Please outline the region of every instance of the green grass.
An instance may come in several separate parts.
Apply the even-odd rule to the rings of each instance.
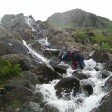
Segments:
[[[21,69],[19,64],[12,64],[9,60],[1,59],[0,60],[0,84],[1,86],[5,84],[8,80],[14,78],[12,77],[16,77],[19,76],[22,70],[23,69]]]

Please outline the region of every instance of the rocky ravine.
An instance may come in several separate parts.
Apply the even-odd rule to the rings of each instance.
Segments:
[[[73,71],[69,66],[62,63],[60,65],[56,65],[55,61],[57,61],[57,55],[60,49],[67,49],[71,47],[71,43],[73,46],[82,45],[75,42],[71,38],[67,38],[70,36],[69,32],[59,31],[45,27],[45,23],[37,22],[31,17],[25,17],[22,13],[17,15],[7,15],[3,17],[1,21],[2,25],[5,29],[1,28],[0,43],[1,48],[0,53],[1,58],[10,60],[13,63],[19,63],[22,69],[21,77],[15,77],[11,79],[5,84],[3,88],[0,89],[0,111],[7,112],[83,112],[81,111],[88,112],[107,112],[112,111],[111,108],[112,97],[111,93],[112,89],[111,79],[112,75],[112,64],[111,57],[104,51],[97,50],[91,57],[95,60],[89,59],[91,60],[85,60],[86,66],[83,71],[79,70]],[[52,45],[52,49],[48,50],[44,50],[43,46],[46,42],[46,39],[49,34],[48,40]],[[68,42],[64,46],[62,42],[67,42]],[[28,42],[22,41],[24,38]],[[88,52],[86,56],[88,59]],[[58,40],[61,35],[60,41]],[[36,51],[33,50],[34,47]],[[26,44],[29,43],[29,45]]]

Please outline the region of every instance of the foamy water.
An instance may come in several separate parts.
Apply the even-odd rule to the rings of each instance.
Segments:
[[[84,93],[80,94],[79,94],[74,97],[72,96],[70,100],[58,99],[56,96],[56,90],[54,88],[55,84],[60,80],[54,80],[48,84],[43,84],[40,86],[41,90],[40,90],[44,96],[50,96],[48,97],[47,97],[47,101],[46,105],[50,105],[50,107],[55,107],[57,108],[59,112],[90,112],[93,108],[98,107],[99,104],[102,98],[106,95],[105,91],[102,90],[102,86],[104,86],[105,82],[109,77],[105,79],[99,79],[98,77],[98,73],[100,73],[93,68],[95,67],[97,63],[91,59],[89,60],[85,60],[86,67],[85,68],[82,72],[89,75],[91,77],[86,80],[86,81],[91,83],[92,81],[93,89],[93,94],[88,97],[83,94]],[[72,72],[75,70],[72,70],[70,67],[67,71],[66,77],[67,76],[72,76]],[[77,103],[78,99],[81,99],[82,101],[81,103]],[[48,94],[49,92],[49,94],[46,95],[46,90]],[[37,87],[38,89],[38,84]],[[111,73],[110,75],[112,75]],[[46,98],[45,99],[46,101]]]

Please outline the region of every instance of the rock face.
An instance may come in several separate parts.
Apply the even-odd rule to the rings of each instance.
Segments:
[[[16,31],[19,31],[23,29],[24,28],[28,28],[29,27],[27,23],[26,24],[25,16],[21,13],[22,14],[12,15],[4,15],[1,21],[1,23],[2,27],[8,29],[12,29]]]
[[[73,91],[73,95],[76,95],[79,90],[80,86],[80,81],[74,77],[67,77],[65,78],[64,78],[58,82],[55,86],[55,88],[57,91],[56,90],[56,95],[59,97],[63,97],[63,93],[66,93],[67,96],[64,97],[69,97],[70,92]]]
[[[1,39],[0,40],[0,49],[1,47],[0,52],[0,56],[10,54],[25,54],[26,55],[28,51],[27,50],[20,41],[9,38],[3,38]]]
[[[110,91],[102,100],[99,107],[98,108],[93,110],[92,112],[112,112],[112,91]]]
[[[108,91],[112,90],[112,75],[106,82],[103,88],[105,89],[103,90],[110,92]]]
[[[55,71],[54,71],[46,66],[45,64],[39,64],[41,65],[37,65],[39,66],[32,71],[38,76],[38,77],[41,83],[49,83],[49,81],[52,81],[54,79],[59,79],[63,77],[61,76]]]
[[[55,25],[63,27],[61,26],[68,26],[66,25],[77,28],[86,27],[98,27],[103,28],[109,26],[109,23],[111,23],[110,20],[107,19],[102,17],[97,16],[91,13],[89,13],[80,9],[75,9],[73,10],[61,13],[56,13],[49,17],[47,20],[48,23],[55,26]]]
[[[25,103],[22,108],[19,112],[41,112],[40,107],[41,106],[37,103],[33,102],[28,102],[30,103]]]
[[[112,72],[112,59],[108,61],[105,66],[105,69]]]
[[[100,50],[96,50],[91,57],[93,58],[93,60],[97,62],[98,64],[98,62],[103,63],[107,62],[108,60],[109,62],[109,58],[110,60],[108,53],[107,55],[106,51]]]

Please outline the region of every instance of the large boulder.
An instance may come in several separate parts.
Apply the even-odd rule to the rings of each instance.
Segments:
[[[50,68],[44,64],[41,64],[37,66],[33,71],[38,77],[41,83],[49,83],[49,81],[51,81],[55,79],[59,79],[63,77],[60,75],[55,71],[51,68]]]
[[[38,103],[32,102],[28,102],[30,103],[25,103],[22,107],[19,112],[41,112],[40,105]]]
[[[94,61],[102,63],[104,63],[108,61],[109,61],[109,58],[110,60],[108,53],[107,55],[106,51],[102,50],[95,50],[91,57],[92,57]]]
[[[73,90],[73,95],[75,96],[79,90],[80,86],[80,82],[77,78],[73,77],[66,77],[62,79],[55,85],[56,93],[56,95],[59,97],[63,97],[64,94],[65,99],[67,97],[68,99],[70,94]]]
[[[86,79],[89,77],[90,76],[88,76],[81,71],[79,70],[80,71],[77,70],[73,72],[72,75],[77,78],[81,80]]]
[[[52,61],[48,62],[51,64],[49,65],[53,65],[52,66],[56,72],[60,73],[63,74],[61,73],[66,73],[66,71],[68,68],[68,66],[66,65],[62,65],[58,64],[59,61],[58,59],[58,62]]]
[[[60,112],[60,109],[58,108],[54,105],[48,103],[44,106],[43,111],[44,112]]]
[[[1,47],[0,52],[0,56],[8,54],[22,54],[26,55],[28,51],[24,45],[18,40],[13,39],[9,38],[1,38],[0,41],[0,49]]]

